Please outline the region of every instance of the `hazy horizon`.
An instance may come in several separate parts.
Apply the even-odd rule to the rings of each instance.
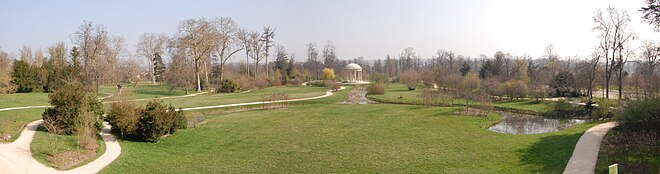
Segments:
[[[363,57],[368,60],[383,59],[388,54],[397,57],[404,48],[413,47],[416,53],[423,58],[432,57],[439,48],[469,57],[477,57],[483,53],[490,57],[497,51],[518,55],[527,54],[534,58],[542,56],[546,44],[553,44],[559,56],[589,56],[598,40],[597,35],[592,31],[594,11],[598,8],[604,9],[609,6],[629,11],[634,32],[641,38],[658,38],[649,25],[641,21],[639,9],[644,5],[643,0],[623,1],[534,1],[376,1],[292,1],[280,0],[276,1],[157,1],[88,2],[84,1],[32,1],[6,2],[0,8],[0,20],[8,24],[0,28],[0,49],[15,55],[22,46],[30,46],[34,50],[41,49],[46,55],[46,48],[60,41],[65,42],[68,48],[72,48],[70,37],[85,20],[106,26],[111,35],[125,37],[127,53],[135,55],[135,48],[139,35],[143,33],[165,33],[171,36],[175,33],[178,25],[183,19],[200,18],[231,17],[242,27],[261,32],[263,26],[277,27],[275,42],[286,47],[289,52],[296,54],[296,61],[305,61],[306,43],[315,42],[320,50],[327,41],[332,41],[336,47],[338,57],[343,60]],[[636,46],[644,40],[638,39]]]

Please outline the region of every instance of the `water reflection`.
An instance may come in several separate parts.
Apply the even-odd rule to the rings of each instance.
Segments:
[[[511,113],[500,113],[503,121],[489,128],[488,130],[501,133],[516,134],[534,134],[552,132],[561,130],[566,129],[578,124],[584,123],[588,120],[572,119],[549,119],[538,116],[527,115]]]
[[[367,91],[365,87],[356,87],[355,89],[349,92],[347,100],[343,102],[340,103],[343,104],[367,104],[374,103],[374,102],[367,99],[366,96]]]

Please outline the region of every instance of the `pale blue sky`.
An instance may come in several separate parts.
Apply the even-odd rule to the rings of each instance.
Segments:
[[[138,37],[142,32],[174,34],[179,22],[185,19],[202,17],[211,18],[223,16],[232,17],[242,27],[261,31],[263,26],[269,25],[277,28],[275,41],[297,55],[297,60],[305,60],[305,43],[314,42],[321,47],[328,40],[335,43],[340,59],[350,59],[360,56],[370,59],[383,58],[388,54],[397,56],[406,47],[412,47],[422,57],[431,57],[438,49],[451,50],[459,54],[475,57],[481,54],[491,55],[498,50],[519,55],[526,53],[534,57],[541,57],[545,45],[552,43],[561,56],[588,56],[597,41],[596,35],[591,30],[595,8],[604,8],[609,5],[628,10],[634,23],[633,28],[642,39],[659,39],[647,24],[641,22],[639,9],[643,4],[643,0],[561,0],[547,1],[513,0],[492,1],[482,0],[460,0],[452,1],[430,0],[321,0],[314,1],[286,0],[188,1],[74,1],[26,1],[2,1],[0,7],[0,49],[16,54],[23,45],[44,49],[59,41],[63,41],[71,48],[70,37],[83,20],[106,25],[110,33],[124,37],[127,41],[128,52],[133,55]]]

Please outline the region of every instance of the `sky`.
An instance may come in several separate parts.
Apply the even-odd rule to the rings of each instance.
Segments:
[[[320,50],[327,41],[334,42],[339,59],[362,57],[368,60],[383,59],[388,55],[398,56],[405,47],[412,47],[421,58],[431,58],[439,49],[451,51],[469,57],[477,57],[482,54],[492,56],[497,50],[517,55],[527,54],[535,58],[543,56],[545,45],[553,44],[559,56],[572,56],[589,57],[598,41],[597,34],[592,31],[595,10],[611,6],[628,11],[632,20],[632,29],[639,37],[635,44],[639,45],[645,40],[659,40],[659,34],[641,20],[639,10],[644,4],[643,0],[436,0],[238,0],[206,1],[202,0],[186,1],[181,0],[101,1],[45,1],[22,0],[10,1],[0,0],[0,48],[15,56],[24,45],[43,50],[58,42],[64,42],[71,48],[71,36],[84,20],[105,25],[110,34],[124,37],[126,41],[125,57],[134,57],[138,38],[143,33],[164,33],[171,35],[176,32],[178,24],[185,19],[200,18],[231,17],[242,27],[261,32],[264,26],[276,27],[275,42],[295,54],[298,61],[306,60],[306,43],[316,43]]]

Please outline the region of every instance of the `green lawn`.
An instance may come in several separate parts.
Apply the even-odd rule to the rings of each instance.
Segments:
[[[166,97],[186,95],[185,89],[181,88],[175,88],[171,91],[169,86],[163,85],[147,85],[149,84],[141,85],[137,85],[135,88],[131,85],[125,84],[121,91],[133,93],[133,97],[137,99],[145,99],[157,97]],[[117,86],[103,86],[99,88],[99,96],[105,96],[106,93],[113,94],[117,94]],[[193,89],[189,89],[189,94],[193,94],[197,92]]]
[[[37,120],[42,118],[41,114],[44,112],[45,108],[39,108],[35,109],[14,110],[6,111],[0,111],[0,134],[6,133],[11,135],[12,137],[10,141],[12,141],[16,139],[20,133],[23,127],[28,123],[32,121]]]
[[[393,103],[412,104],[419,105],[424,104],[422,100],[419,96],[421,90],[415,90],[411,91],[407,89],[405,85],[397,83],[388,83],[387,86],[386,91],[384,95],[369,95],[370,98],[373,98],[381,101],[385,101]],[[549,101],[543,102],[538,102],[534,100],[530,99],[523,99],[519,100],[512,100],[494,101],[493,106],[499,109],[507,110],[511,109],[518,110],[540,114],[541,113],[549,111],[553,109],[554,103]],[[466,99],[460,98],[454,98],[452,103],[462,105],[466,104]],[[480,104],[478,102],[470,101],[470,105]]]
[[[382,104],[367,105],[308,104],[292,106],[287,109],[263,110],[211,115],[200,126],[181,131],[157,143],[121,141],[122,155],[100,173],[143,173],[147,171],[154,173],[537,173],[562,173],[575,145],[583,131],[594,124],[585,124],[555,133],[527,135],[513,135],[490,132],[483,126],[497,122],[497,118],[483,117],[451,116],[451,108]]]
[[[72,135],[54,135],[47,133],[41,126],[36,132],[30,147],[32,154],[33,158],[45,165],[53,167],[54,165],[46,159],[48,156],[67,151],[72,151],[83,152],[84,150],[80,149],[77,143],[76,137]],[[78,166],[81,166],[90,162],[97,158],[105,152],[105,144],[102,139],[98,136],[97,143],[99,146],[96,151],[96,156],[92,158],[86,160],[70,168],[74,168]]]
[[[161,100],[166,104],[171,104],[175,107],[181,107],[185,108],[190,107],[205,106],[240,103],[262,101],[263,96],[279,93],[287,93],[289,99],[313,97],[323,95],[329,89],[322,87],[289,86],[285,87],[272,87],[245,93],[217,93],[201,95],[193,97],[175,98],[167,98]],[[143,100],[136,102],[141,105],[145,104],[150,100]]]
[[[26,93],[4,94],[0,94],[0,108],[18,107],[25,106],[45,106],[49,105],[48,100],[48,93],[34,92],[36,93]]]

